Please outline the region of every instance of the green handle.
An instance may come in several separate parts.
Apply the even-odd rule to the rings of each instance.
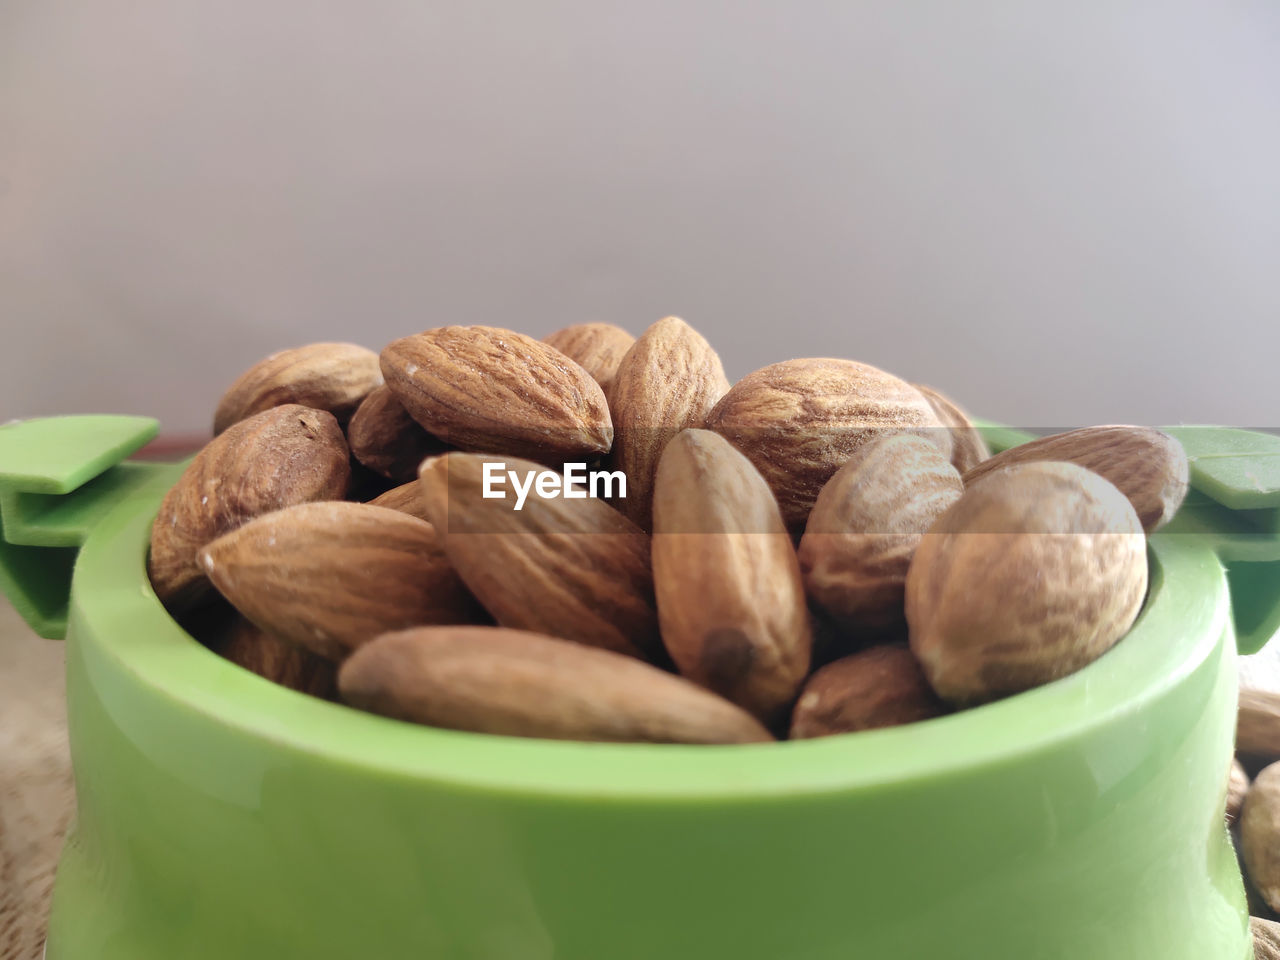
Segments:
[[[122,462],[156,435],[158,422],[150,418],[96,415],[27,420],[0,427],[0,589],[39,636],[54,639],[65,637],[72,576],[76,555],[91,528],[113,505],[152,482],[167,469],[164,465]]]
[[[1161,531],[1161,536],[1194,536],[1205,538],[1226,569],[1239,652],[1246,654],[1258,652],[1280,629],[1280,436],[1253,431],[1209,426],[1179,426],[1165,429],[1181,442],[1189,457],[1191,489],[1176,518]]]
[[[1239,652],[1246,654],[1258,652],[1280,629],[1280,436],[1232,428],[1194,425],[1162,428],[1181,442],[1189,460],[1191,490],[1175,518],[1156,534],[1162,537],[1195,536],[1216,554],[1225,569],[1231,596],[1231,606]],[[1033,434],[983,422],[980,428],[993,450],[1003,450],[1035,438]]]

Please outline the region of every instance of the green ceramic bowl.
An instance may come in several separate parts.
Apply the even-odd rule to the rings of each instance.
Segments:
[[[68,714],[80,812],[58,869],[48,960],[747,960],[1048,960],[1240,960],[1252,956],[1241,880],[1221,816],[1236,704],[1236,647],[1256,648],[1280,622],[1280,445],[1256,433],[1184,428],[1196,489],[1173,526],[1151,539],[1152,595],[1138,624],[1119,646],[1077,675],[995,704],[914,726],[812,741],[735,747],[576,744],[473,735],[402,724],[281,689],[211,654],[179,629],[156,601],[143,570],[150,523],[178,467],[118,462],[155,430],[148,421],[98,417],[32,421],[0,429],[0,584],[42,634],[67,636]],[[1024,439],[993,429],[1000,447]]]

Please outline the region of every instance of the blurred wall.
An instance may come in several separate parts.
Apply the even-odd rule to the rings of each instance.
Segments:
[[[444,323],[492,323],[541,335],[570,322],[607,319],[637,331],[666,313],[684,315],[719,347],[732,378],[773,360],[805,355],[851,356],[942,387],[982,414],[1032,426],[1122,421],[1280,423],[1280,4],[1266,0],[1211,2],[709,2],[265,2],[180,0],[0,0],[0,419],[60,412],[155,413],[173,430],[204,430],[224,385],[267,351],[316,339],[350,339],[376,347],[396,336]]]

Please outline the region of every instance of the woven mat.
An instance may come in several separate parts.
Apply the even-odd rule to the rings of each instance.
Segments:
[[[74,796],[66,736],[62,643],[36,638],[8,603],[0,597],[0,960],[40,960],[55,867],[62,840],[72,816]]]

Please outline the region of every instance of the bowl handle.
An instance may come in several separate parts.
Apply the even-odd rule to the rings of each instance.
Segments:
[[[1159,532],[1158,536],[1197,536],[1210,547],[1224,566],[1228,582],[1239,653],[1254,654],[1280,631],[1280,436],[1263,432],[1213,426],[1188,425],[1163,428],[1182,443],[1189,460],[1191,490],[1175,518]]]
[[[65,636],[75,556],[94,524],[114,505],[167,477],[174,469],[170,465],[122,461],[156,436],[158,421],[139,417],[96,415],[33,419],[0,426],[0,589],[39,636],[57,640]]]

